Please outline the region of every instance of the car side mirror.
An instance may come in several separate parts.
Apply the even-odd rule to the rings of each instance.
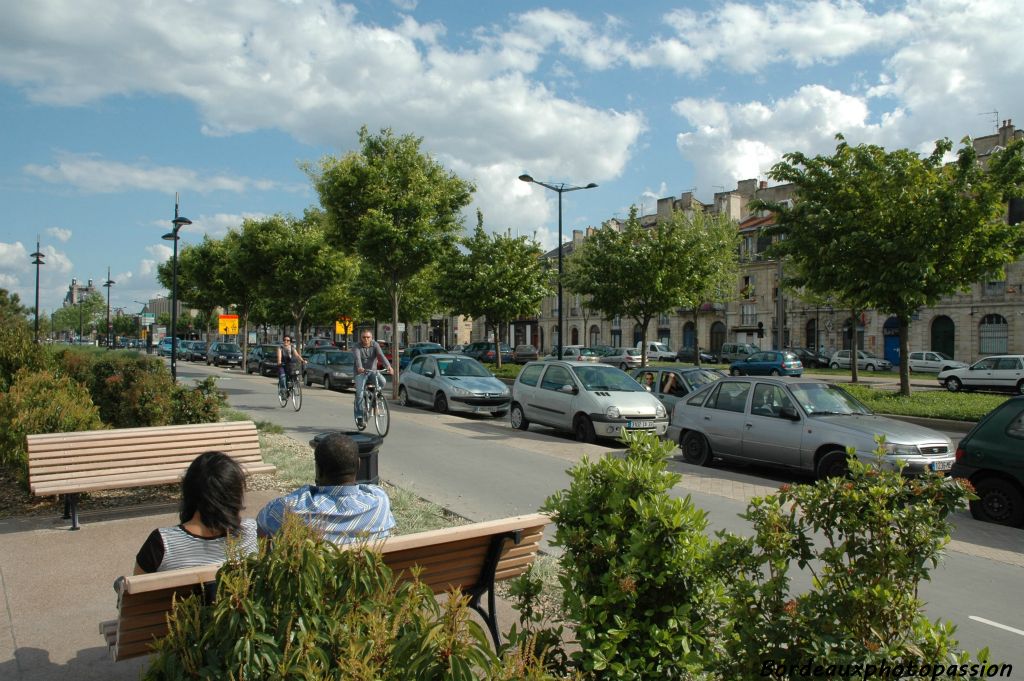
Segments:
[[[651,386],[647,385],[643,385],[643,388],[648,392],[652,392],[652,390]]]
[[[799,415],[794,407],[788,405],[781,408],[780,413],[780,417],[789,420],[795,421],[799,421],[800,419]]]
[[[559,390],[561,392],[574,395],[578,393],[578,389],[573,385],[566,384],[562,386]]]
[[[435,376],[435,372],[433,370],[429,370],[425,372],[424,371],[424,375],[429,378],[433,378]]]

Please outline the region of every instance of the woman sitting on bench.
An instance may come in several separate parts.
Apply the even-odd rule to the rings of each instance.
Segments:
[[[247,554],[257,551],[257,536],[255,519],[240,519],[245,489],[244,472],[236,461],[224,453],[212,451],[201,454],[192,462],[182,481],[182,496],[179,525],[153,530],[137,554],[134,574],[147,573],[222,563],[226,560],[229,541],[237,545],[242,553]]]

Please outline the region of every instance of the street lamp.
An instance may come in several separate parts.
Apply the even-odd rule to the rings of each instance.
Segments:
[[[32,264],[36,265],[35,294],[35,308],[34,312],[35,322],[34,327],[35,341],[38,345],[39,339],[39,294],[40,266],[44,264],[43,259],[46,255],[41,252],[39,238],[37,234],[37,248],[35,252],[30,255],[33,257]]]
[[[102,284],[107,290],[107,300],[106,319],[107,327],[106,340],[107,350],[111,349],[111,335],[110,312],[110,297],[111,287],[116,283],[110,277],[110,268],[108,265],[108,275],[107,280]]]
[[[83,304],[84,300],[80,295],[78,301],[80,321],[79,328],[79,339],[78,344],[81,346],[83,337]]]
[[[584,186],[576,186],[563,183],[550,183],[536,180],[528,174],[523,173],[518,179],[525,182],[537,184],[558,193],[558,289],[557,293],[558,305],[558,333],[556,357],[561,360],[564,335],[563,288],[562,280],[563,274],[562,216],[562,193],[586,189],[597,188],[597,184],[592,182]]]
[[[175,215],[172,221],[173,228],[170,233],[163,235],[164,240],[174,241],[172,267],[172,291],[171,314],[171,370],[172,380],[176,381],[176,350],[177,344],[176,333],[177,311],[177,288],[176,279],[177,267],[178,233],[181,227],[193,223],[187,218],[179,216],[179,208],[176,194]]]

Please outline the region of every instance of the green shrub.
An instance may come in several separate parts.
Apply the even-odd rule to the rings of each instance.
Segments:
[[[647,433],[627,436],[628,452],[623,459],[609,454],[593,464],[585,458],[572,469],[570,487],[551,496],[543,506],[557,524],[553,545],[563,547],[562,571],[564,617],[574,626],[580,649],[572,654],[577,668],[597,679],[636,679],[681,678],[699,674],[713,654],[712,641],[719,625],[719,590],[717,573],[710,561],[711,543],[704,533],[707,517],[690,502],[667,495],[681,476],[666,471],[666,459],[673,446]]]
[[[345,551],[322,541],[292,515],[272,544],[262,543],[258,555],[229,561],[219,573],[216,603],[205,607],[197,596],[178,602],[169,620],[169,634],[159,643],[144,678],[154,681],[189,679],[339,679],[354,680],[499,678],[503,668],[492,653],[484,630],[470,618],[464,599],[451,597],[442,607],[427,586],[415,581],[397,582],[378,554],[364,546]],[[532,670],[528,678],[546,678]]]
[[[179,424],[208,423],[220,421],[220,408],[226,401],[224,395],[216,389],[216,378],[211,376],[201,381],[197,379],[195,387],[191,388],[176,386],[172,396],[173,412],[173,424]]]
[[[876,389],[868,386],[855,384],[844,384],[842,387],[875,411],[880,413],[968,421],[977,421],[1008,398],[1004,395],[959,392],[953,393],[943,390],[917,390],[909,396],[902,396],[891,390]]]
[[[32,332],[22,318],[6,317],[0,320],[0,392],[6,392],[14,382],[14,378],[18,371],[23,368],[35,371],[48,367],[48,357],[41,347],[34,342]]]
[[[14,470],[22,480],[27,479],[26,436],[32,434],[101,429],[103,425],[86,389],[78,383],[66,377],[56,375],[49,371],[33,371],[26,368],[17,373],[13,384],[8,392],[0,394],[0,463]]]

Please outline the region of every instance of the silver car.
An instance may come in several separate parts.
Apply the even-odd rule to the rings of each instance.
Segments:
[[[641,364],[641,351],[634,348],[618,347],[613,349],[599,358],[600,362],[616,366],[625,371],[639,367]]]
[[[318,350],[314,350],[307,358],[307,362],[303,368],[304,384],[308,387],[315,383],[319,383],[327,390],[338,389],[343,390],[353,387],[355,376],[354,353],[350,351],[344,351],[333,348],[322,347]]]
[[[887,371],[892,369],[892,364],[888,360],[879,357],[869,352],[858,350],[857,358],[858,368],[870,371],[880,370]],[[834,369],[838,368],[849,369],[851,365],[850,362],[851,350],[840,350],[833,354],[830,360],[829,366]]]
[[[905,472],[948,471],[954,462],[952,443],[946,435],[915,425],[875,415],[868,408],[838,386],[818,380],[786,377],[737,377],[723,379],[707,386],[675,405],[667,437],[680,444],[683,460],[694,465],[708,465],[714,457],[780,465],[812,472],[821,478],[846,474],[847,447],[853,447],[857,456],[866,461],[875,461],[876,435],[885,436],[885,461],[895,468],[899,459],[908,463]]]
[[[559,360],[545,360],[525,365],[513,385],[510,418],[512,427],[526,431],[532,422],[575,434],[577,441],[594,442],[597,437],[616,438],[625,430],[642,430],[664,435],[668,426],[668,415],[664,406],[635,380],[617,368],[599,363]]]
[[[403,406],[418,403],[431,406],[440,413],[453,412],[480,413],[503,416],[507,413],[511,396],[508,386],[496,378],[478,361],[464,355],[448,354],[431,354],[415,357],[400,378],[399,401]]]

